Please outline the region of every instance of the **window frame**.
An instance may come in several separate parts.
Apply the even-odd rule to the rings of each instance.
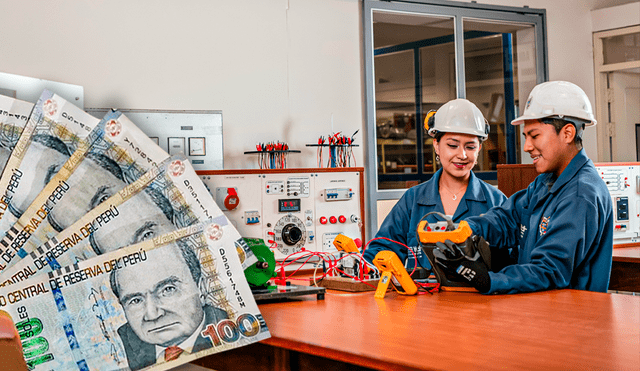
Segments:
[[[523,7],[514,7],[436,0],[395,1],[363,0],[364,67],[365,93],[365,121],[366,150],[365,155],[366,171],[366,196],[367,239],[373,238],[378,229],[377,203],[383,200],[398,200],[407,189],[378,189],[378,177],[376,124],[375,83],[374,63],[375,51],[373,47],[373,11],[386,11],[400,13],[416,13],[433,16],[451,17],[454,21],[454,39],[457,98],[466,98],[463,21],[469,19],[484,21],[513,22],[531,24],[535,27],[536,67],[536,83],[548,82],[548,68],[546,24],[546,10]],[[507,144],[507,152],[514,153],[520,149],[515,147],[517,140],[511,139]],[[418,93],[416,97],[416,117],[421,117],[421,97]],[[486,179],[496,178],[495,172],[486,172],[478,177]],[[433,174],[421,174],[420,180],[425,181],[431,178]],[[423,157],[422,149],[417,152],[420,165]],[[417,133],[417,144],[423,137],[422,133]],[[420,131],[417,123],[416,131]],[[507,130],[512,129],[509,124]],[[508,158],[515,158],[511,154]]]

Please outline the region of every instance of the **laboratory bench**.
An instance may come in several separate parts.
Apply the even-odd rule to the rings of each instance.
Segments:
[[[351,293],[328,291],[323,301],[314,296],[283,302],[267,303],[259,305],[272,337],[262,342],[204,358],[192,363],[214,370],[284,371],[295,370],[506,370],[574,370],[596,369],[603,370],[640,370],[640,296],[600,293],[565,289],[513,295],[483,295],[476,293],[450,292],[404,296],[389,291],[384,299],[374,299],[373,292]]]

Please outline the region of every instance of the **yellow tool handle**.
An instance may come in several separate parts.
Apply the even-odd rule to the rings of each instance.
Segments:
[[[457,244],[465,242],[467,238],[471,236],[473,233],[467,222],[463,220],[459,223],[458,228],[452,231],[444,231],[440,232],[432,231],[427,231],[425,227],[429,226],[427,221],[420,221],[418,228],[418,233],[421,244],[433,244],[437,242],[443,242],[448,239]]]
[[[417,287],[407,272],[399,258],[393,251],[384,250],[377,253],[373,261],[374,265],[378,268],[380,272],[383,272],[383,276],[388,273],[394,277],[400,284],[402,288],[402,291],[398,289],[398,293],[405,295],[413,295],[417,293]],[[383,282],[382,276],[377,290]],[[388,285],[388,282],[385,282],[385,292]]]
[[[381,275],[378,286],[374,295],[374,298],[383,299],[385,295],[389,285],[391,281],[392,274],[390,271],[386,271]]]
[[[334,246],[340,251],[343,251],[347,253],[357,253],[359,252],[358,248],[353,239],[349,237],[342,234],[338,234],[335,238],[333,242]]]

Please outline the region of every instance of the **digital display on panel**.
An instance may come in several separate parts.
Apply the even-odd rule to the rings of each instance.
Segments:
[[[301,208],[300,203],[300,199],[279,199],[278,202],[278,211],[281,212],[299,212]]]

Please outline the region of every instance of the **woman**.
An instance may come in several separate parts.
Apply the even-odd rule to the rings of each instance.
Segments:
[[[478,108],[468,100],[456,99],[446,103],[435,112],[430,112],[425,120],[425,126],[432,137],[437,160],[443,165],[430,180],[407,190],[384,220],[376,236],[399,242],[416,249],[421,264],[424,268],[431,269],[426,258],[420,258],[422,251],[416,237],[417,225],[424,215],[432,211],[437,211],[452,217],[453,222],[457,223],[467,217],[480,215],[495,206],[502,204],[506,199],[505,195],[496,188],[477,178],[472,171],[476,163],[483,141],[488,137],[489,125]],[[365,250],[364,257],[370,262],[380,250],[393,250],[402,261],[406,260],[409,253],[405,247],[386,239],[373,240]],[[435,223],[440,219],[434,213],[425,219],[430,223]],[[407,267],[412,269],[414,263]]]

